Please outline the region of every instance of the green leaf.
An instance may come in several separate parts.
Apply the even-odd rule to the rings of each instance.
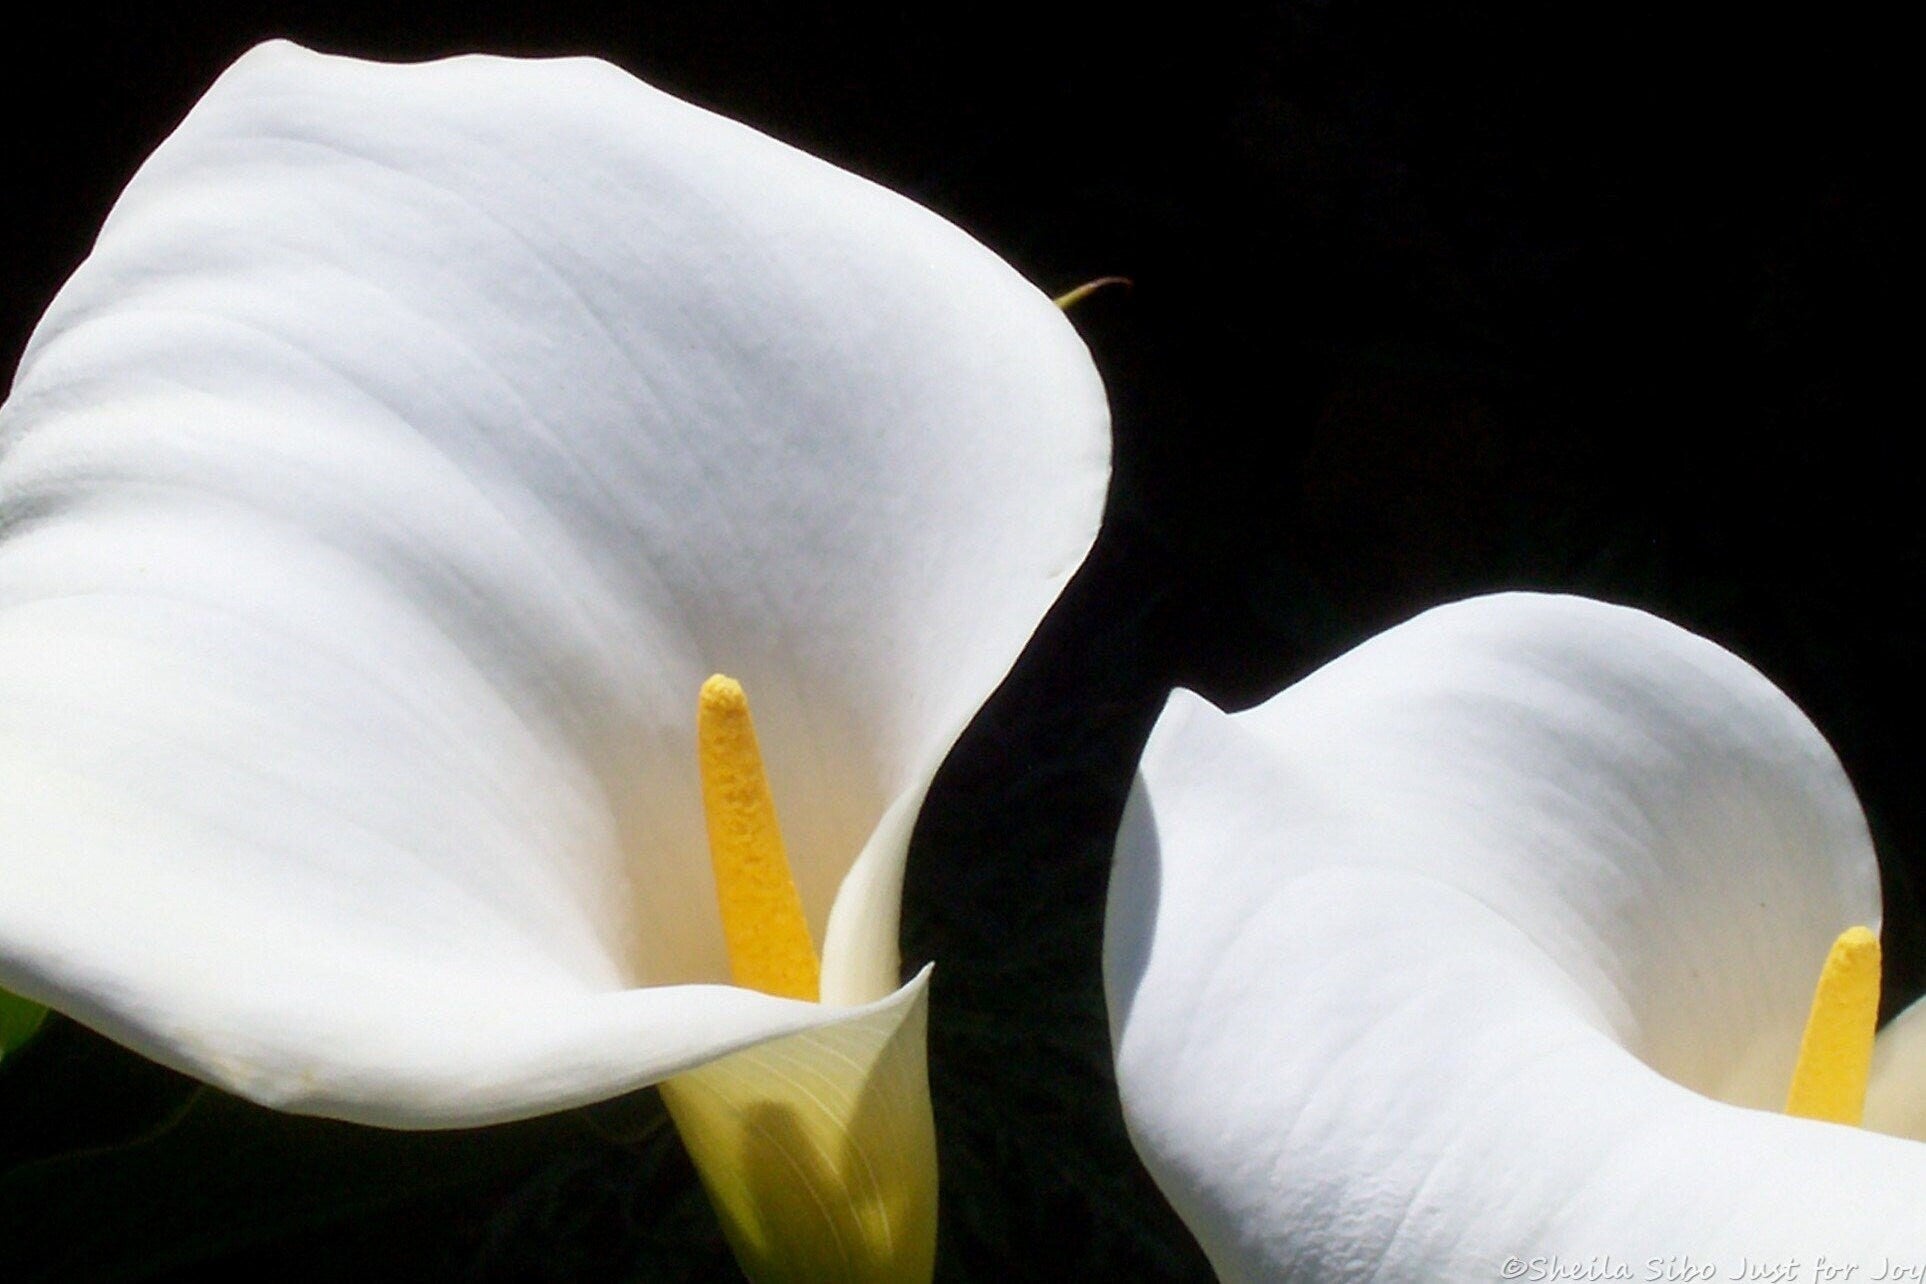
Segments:
[[[42,1005],[24,999],[0,989],[0,1060],[24,1044],[39,1028],[47,1015],[48,1010]]]

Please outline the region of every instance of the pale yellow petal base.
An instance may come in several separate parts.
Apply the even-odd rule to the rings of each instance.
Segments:
[[[662,1083],[662,1095],[718,1213],[724,1231],[746,1275],[757,1284],[923,1284],[934,1276],[937,1168],[926,1059],[927,991],[921,977],[905,1001],[857,1019],[779,1039],[724,1058]]]

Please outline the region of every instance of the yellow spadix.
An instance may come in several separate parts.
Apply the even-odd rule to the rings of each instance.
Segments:
[[[705,681],[699,696],[697,734],[700,771],[710,850],[732,978],[737,985],[785,997],[815,1001],[819,998],[820,964],[788,862],[745,693],[735,680],[717,674]]]
[[[661,1092],[745,1274],[757,1284],[927,1284],[935,1271],[936,1153],[926,1069],[927,996],[920,987],[906,1003],[764,1043],[666,1080]],[[821,966],[789,865],[744,690],[719,674],[704,682],[698,702],[697,745],[712,864],[732,981],[740,986],[791,999],[818,1001]]]
[[[1861,1121],[1871,1063],[1880,990],[1881,952],[1877,937],[1866,927],[1856,926],[1841,934],[1832,945],[1817,983],[1787,1099],[1786,1114],[1855,1126]]]

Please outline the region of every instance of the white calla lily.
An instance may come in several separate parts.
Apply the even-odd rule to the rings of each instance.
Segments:
[[[860,1169],[849,1218],[887,1218],[899,1167],[932,1164],[922,1046],[925,977],[900,985],[896,943],[905,850],[924,791],[958,732],[1003,675],[1093,540],[1109,472],[1106,404],[1088,355],[1056,306],[970,237],[913,203],[589,60],[361,64],[276,43],[244,56],[142,168],[32,338],[0,423],[0,979],[161,1061],[269,1105],[401,1128],[485,1124],[592,1101],[681,1075],[689,1098],[781,1113],[813,1171]],[[802,909],[823,954],[820,1004],[731,987],[697,774],[696,691],[719,669],[750,691]],[[825,1139],[855,1119],[898,1131],[852,1159]]]
[[[1225,1280],[1784,1279],[1866,1279],[1926,1263],[1925,1130],[1926,1047],[1916,1015],[1881,1033],[1863,1129],[1780,1114],[1827,948],[1849,927],[1879,927],[1879,885],[1867,829],[1846,777],[1822,737],[1780,691],[1727,651],[1646,614],[1580,599],[1513,594],[1431,611],[1364,644],[1258,708],[1231,716],[1179,691],[1154,729],[1120,835],[1106,931],[1106,980],[1126,1119],[1140,1153]]]

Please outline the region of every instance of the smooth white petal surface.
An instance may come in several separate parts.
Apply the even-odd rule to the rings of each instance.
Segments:
[[[1508,1258],[1581,1264],[1604,1254],[1644,1275],[1649,1260],[1684,1254],[1737,1271],[1743,1259],[1926,1260],[1926,1146],[1778,1115],[1817,971],[1835,934],[1856,922],[1878,926],[1877,874],[1858,804],[1825,741],[1783,695],[1736,657],[1651,616],[1580,599],[1509,594],[1438,609],[1370,641],[1254,711],[1231,716],[1178,692],[1155,730],[1121,831],[1107,926],[1106,977],[1126,1116],[1139,1150],[1226,1280],[1493,1280]]]
[[[958,730],[1002,676],[1094,536],[1108,471],[1107,413],[1088,355],[1056,308],[986,250],[926,210],[590,60],[368,65],[279,44],[242,58],[141,170],[31,341],[0,426],[0,982],[48,1001],[148,1053],[264,1101],[377,1122],[436,1124],[498,1119],[609,1095],[838,1013],[703,983],[726,978],[695,773],[694,694],[714,670],[749,690],[806,911],[821,941],[841,882],[887,814],[892,837],[865,856],[862,919],[827,935],[840,1002],[880,1001],[895,987],[893,873],[908,835],[897,800],[918,797]]]

